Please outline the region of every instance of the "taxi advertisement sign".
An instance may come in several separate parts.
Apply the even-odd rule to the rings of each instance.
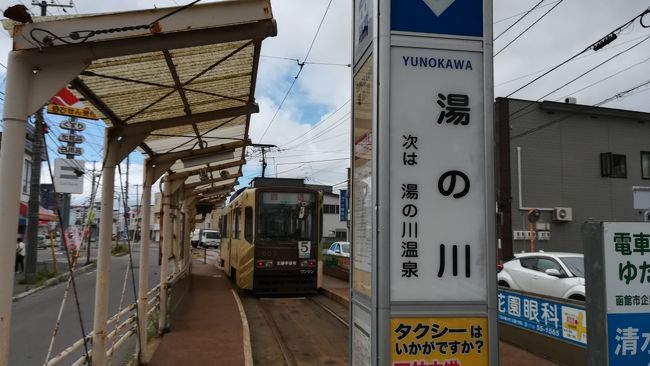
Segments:
[[[391,366],[487,366],[489,361],[488,332],[487,318],[481,317],[447,318],[418,318],[405,317],[401,318],[392,318],[390,323],[391,351]]]

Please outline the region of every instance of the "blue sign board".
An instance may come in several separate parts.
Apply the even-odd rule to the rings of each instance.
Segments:
[[[391,30],[395,31],[449,35],[483,37],[483,0],[391,0]]]
[[[539,297],[528,296],[509,291],[498,290],[498,320],[503,323],[527,329],[550,337],[586,348],[587,341],[586,318],[586,309],[577,305],[569,305]]]
[[[347,221],[348,213],[348,197],[347,193],[348,191],[344,189],[343,189],[341,190],[340,191],[340,221]]]
[[[617,314],[607,314],[607,322],[609,366],[650,365],[650,315],[643,313],[617,313]]]

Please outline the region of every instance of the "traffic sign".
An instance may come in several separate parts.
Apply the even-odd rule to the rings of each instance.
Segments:
[[[81,131],[85,130],[86,127],[84,123],[70,120],[67,120],[60,123],[60,128],[64,129],[77,131]]]
[[[55,161],[54,184],[57,192],[61,193],[82,194],[83,190],[85,162],[81,160],[56,158]]]
[[[70,155],[83,155],[83,150],[81,147],[67,146],[59,146],[57,151],[61,154]]]
[[[72,134],[60,134],[58,138],[59,141],[73,143],[82,143],[84,142],[84,138],[82,135]]]

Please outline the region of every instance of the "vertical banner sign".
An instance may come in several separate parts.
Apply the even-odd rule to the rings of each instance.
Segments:
[[[341,189],[343,190],[340,190],[340,221],[347,221],[348,219],[348,205],[347,192],[349,192],[345,189]]]
[[[493,157],[491,145],[492,129],[491,115],[493,92],[485,87],[491,84],[491,2],[480,0],[390,0],[390,52],[378,64],[389,65],[389,90],[388,147],[378,152],[381,157],[388,154],[389,168],[388,190],[381,193],[388,195],[389,238],[390,264],[390,346],[390,355],[391,365],[487,366],[496,364],[495,335],[496,312],[488,305],[497,303],[492,268],[496,266],[492,221],[494,214],[492,175]]]
[[[628,365],[650,365],[650,293],[648,289],[650,282],[650,226],[646,223],[603,223],[604,248],[605,289],[607,316],[607,342],[609,366]]]

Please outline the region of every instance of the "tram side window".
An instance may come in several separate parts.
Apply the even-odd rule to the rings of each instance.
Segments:
[[[233,238],[239,239],[240,237],[240,227],[239,223],[240,221],[241,211],[240,207],[239,207],[235,209],[234,225],[233,232]]]
[[[244,232],[245,240],[248,242],[253,242],[253,211],[252,207],[246,207],[245,209],[244,228]]]
[[[222,231],[222,237],[226,237],[225,238],[229,237],[228,226],[228,214],[227,214],[223,216]]]

